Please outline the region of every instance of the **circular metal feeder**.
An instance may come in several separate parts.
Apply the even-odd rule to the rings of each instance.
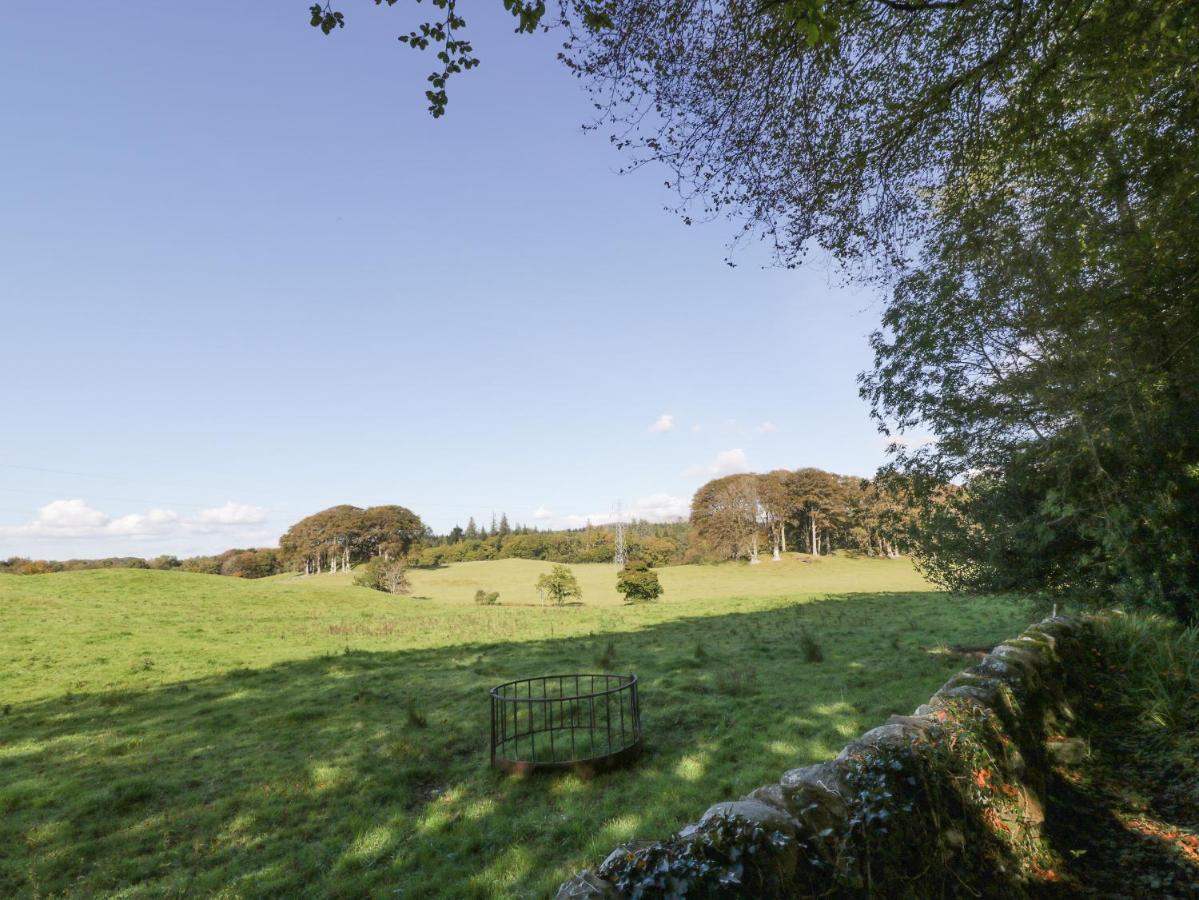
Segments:
[[[491,766],[500,771],[517,774],[547,771],[571,771],[587,776],[623,765],[638,757],[642,747],[637,675],[580,673],[542,676],[511,681],[491,689]]]

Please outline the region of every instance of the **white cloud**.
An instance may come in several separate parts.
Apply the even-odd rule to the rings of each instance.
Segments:
[[[651,432],[667,432],[673,430],[675,426],[674,416],[670,414],[663,414],[647,429]]]
[[[70,499],[53,501],[40,508],[36,520],[23,528],[47,532],[85,530],[91,528],[101,528],[108,524],[109,518],[100,511],[90,507],[81,499]]]
[[[172,511],[163,509],[154,509],[144,514],[128,514],[111,520],[104,527],[104,531],[107,535],[134,537],[150,537],[168,534],[176,530],[180,522],[180,517]]]
[[[636,500],[632,512],[634,518],[657,522],[686,518],[689,514],[690,506],[689,501],[685,498],[663,493],[656,493]]]
[[[777,430],[777,426],[771,421],[764,421],[754,429],[759,433],[764,434],[773,432]]]
[[[717,454],[716,459],[712,467],[713,474],[724,475],[748,471],[749,467],[745,452],[739,448],[734,448],[729,450],[721,451]]]
[[[224,526],[237,525],[260,524],[266,520],[268,511],[265,507],[236,503],[228,500],[223,506],[200,510],[195,519],[195,524]]]
[[[129,513],[114,517],[88,505],[84,500],[77,498],[52,501],[39,508],[32,522],[15,526],[0,526],[0,537],[46,540],[91,539],[155,539],[176,537],[197,533],[221,533],[247,536],[246,526],[260,525],[266,521],[268,511],[263,507],[228,502],[223,506],[201,510],[195,517],[186,518],[169,509],[155,508],[143,513]]]
[[[734,448],[718,452],[713,462],[709,464],[688,467],[682,474],[686,476],[696,476],[707,475],[716,477],[749,471],[749,465],[745,452],[740,448]]]
[[[543,505],[536,507],[532,514],[532,517],[537,520],[545,520],[553,517],[553,512]]]

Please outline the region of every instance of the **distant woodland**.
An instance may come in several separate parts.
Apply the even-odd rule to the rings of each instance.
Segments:
[[[693,496],[690,519],[673,522],[632,521],[624,524],[626,553],[653,566],[743,560],[753,564],[791,551],[823,556],[841,550],[876,556],[896,556],[908,551],[911,510],[900,485],[806,468],[725,476],[705,483]],[[256,579],[289,572],[304,574],[345,571],[371,559],[400,560],[411,566],[433,567],[453,562],[517,558],[567,563],[612,562],[615,556],[616,529],[613,523],[597,523],[574,529],[544,530],[511,522],[505,513],[481,525],[473,517],[443,534],[435,534],[412,510],[396,504],[366,508],[340,504],[295,522],[280,539],[278,548],[232,548],[219,554],[184,558],[166,555],[148,559],[136,557],[56,561],[14,557],[0,562],[0,573],[26,575],[99,568],[177,569],[190,572]]]

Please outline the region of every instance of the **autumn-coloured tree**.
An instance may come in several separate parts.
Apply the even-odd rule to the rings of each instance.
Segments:
[[[725,559],[747,558],[751,563],[758,562],[759,537],[763,529],[762,513],[756,474],[736,474],[715,479],[702,486],[693,497],[690,518],[697,540],[709,549],[716,558]]]

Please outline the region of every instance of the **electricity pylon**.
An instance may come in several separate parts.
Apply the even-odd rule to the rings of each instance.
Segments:
[[[627,561],[627,557],[625,543],[625,526],[622,515],[622,506],[619,500],[616,507],[615,536],[614,540],[615,542],[614,563],[619,567],[623,567]]]

